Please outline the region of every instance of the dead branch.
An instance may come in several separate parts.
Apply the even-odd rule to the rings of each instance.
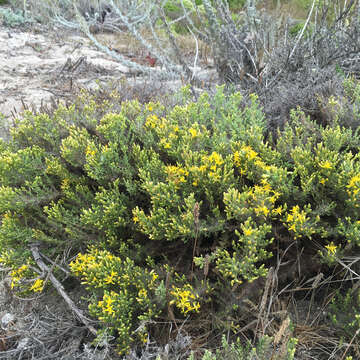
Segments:
[[[51,272],[49,268],[43,261],[39,252],[37,245],[33,244],[30,249],[32,253],[34,259],[37,264],[42,271],[48,273],[49,279],[58,292],[70,308],[71,310],[87,328],[92,334],[96,336],[97,332],[95,328],[91,325],[89,321],[83,314],[81,310],[77,308],[75,304],[65,291],[64,287],[62,285]]]

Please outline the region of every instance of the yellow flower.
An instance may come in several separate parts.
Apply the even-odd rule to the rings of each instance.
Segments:
[[[233,154],[234,164],[239,167],[240,167],[241,163],[240,159],[240,155],[238,151],[237,151]]]
[[[325,247],[328,251],[329,256],[330,254],[333,255],[336,253],[337,247],[332,241],[330,244],[325,246]]]
[[[245,146],[241,149],[245,152],[247,158],[250,160],[251,160],[257,157],[259,155],[249,146]]]
[[[263,205],[263,206],[258,207],[254,209],[256,214],[259,215],[261,213],[262,213],[266,216],[268,215],[270,211],[267,207]]]
[[[189,284],[185,289],[177,288],[178,287],[173,287],[173,291],[169,293],[174,296],[174,300],[170,301],[170,304],[176,304],[176,305],[180,310],[183,314],[187,314],[188,312],[193,311],[198,312],[200,308],[200,303],[196,300],[198,299],[198,295],[193,293],[192,288]]]
[[[140,289],[138,293],[138,297],[141,299],[142,298],[146,298],[147,296],[147,290],[145,289]]]
[[[114,311],[112,307],[110,306],[112,305],[108,305],[104,310],[104,312],[108,312],[110,315],[114,314]]]
[[[245,236],[251,236],[253,232],[253,229],[251,228],[243,228],[243,232]]]
[[[112,299],[109,295],[105,295],[104,298],[104,299],[106,302],[106,304],[108,307],[111,306],[112,303],[114,303],[114,299]]]
[[[329,162],[331,161],[325,160],[327,161],[320,162],[319,165],[321,168],[326,169],[332,169],[333,167],[331,163]]]
[[[105,283],[108,284],[114,284],[115,282],[114,283],[114,278],[117,274],[116,272],[112,271],[110,272],[112,273],[105,278]]]
[[[149,106],[147,107],[148,111],[152,112],[153,111],[153,107],[151,105],[147,105]]]
[[[198,137],[197,136],[198,134],[196,129],[192,128],[190,128],[189,131],[190,135],[191,133],[192,138]]]
[[[280,206],[276,208],[272,211],[274,213],[272,214],[281,215],[282,211],[283,211],[282,206]]]
[[[96,149],[92,149],[90,145],[88,145],[85,152],[87,156],[94,156],[96,153]]]
[[[30,290],[33,290],[35,292],[40,292],[42,291],[44,286],[43,281],[42,279],[37,279],[31,287]]]
[[[209,157],[209,161],[215,163],[217,165],[222,165],[223,161],[221,155],[216,152],[212,152],[212,153]]]
[[[18,270],[19,273],[23,272],[28,269],[28,265],[25,265],[25,264],[21,266]]]
[[[358,174],[354,176],[350,179],[348,186],[347,184],[347,188],[352,189],[352,191],[348,191],[349,195],[354,194],[352,195],[356,195],[359,190],[360,180],[360,174]]]

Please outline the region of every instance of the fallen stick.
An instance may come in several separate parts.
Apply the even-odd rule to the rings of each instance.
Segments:
[[[30,248],[34,259],[37,264],[41,270],[48,273],[48,278],[59,293],[68,305],[72,311],[87,328],[92,334],[96,336],[97,332],[95,328],[91,325],[89,321],[83,314],[81,310],[77,308],[75,304],[65,291],[62,285],[51,272],[47,265],[42,261],[41,256],[38,249],[36,245],[33,244]]]

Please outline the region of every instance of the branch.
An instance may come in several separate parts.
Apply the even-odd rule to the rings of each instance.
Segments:
[[[299,36],[290,54],[289,59],[292,57],[303,35],[307,27],[311,17],[312,13],[313,12],[316,1],[317,0],[313,0],[312,6],[305,23]]]
[[[148,52],[155,56],[158,60],[170,73],[174,73],[179,75],[178,70],[174,65],[168,62],[166,58],[165,58],[152,46],[150,42],[146,41],[141,35],[136,28],[133,23],[129,22],[128,17],[124,15],[118,7],[114,4],[113,0],[110,0],[110,3],[114,9],[115,13],[119,16],[120,19],[125,25],[134,37],[136,39],[141,43],[143,47],[147,49]],[[148,17],[148,14],[144,14],[144,19]]]
[[[48,273],[48,278],[70,308],[72,311],[87,328],[93,335],[97,336],[97,330],[92,326],[87,318],[83,314],[81,310],[77,308],[75,304],[65,291],[62,285],[55,277],[51,272],[49,268],[42,260],[38,248],[36,244],[32,244],[30,249],[32,253],[34,259],[37,264],[42,271]]]

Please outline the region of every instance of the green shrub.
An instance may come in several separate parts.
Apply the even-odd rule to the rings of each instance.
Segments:
[[[228,3],[231,10],[238,10],[244,7],[246,3],[246,0],[228,0]]]
[[[4,9],[0,9],[0,20],[2,20],[3,25],[7,26],[12,27],[22,26],[33,22],[33,20],[29,18],[24,17],[24,15],[21,10],[17,11],[13,11],[13,10],[6,8],[2,8]]]
[[[26,113],[11,131],[11,140],[0,147],[0,238],[1,262],[12,266],[16,278],[31,276],[18,270],[25,264],[35,266],[28,246],[35,242],[43,254],[53,259],[71,249],[71,256],[80,253],[71,266],[74,274],[84,282],[90,294],[89,309],[117,339],[119,352],[126,352],[137,341],[143,342],[149,331],[144,324],[157,316],[190,316],[195,319],[208,316],[209,310],[214,307],[225,320],[221,326],[235,332],[239,327],[238,312],[241,305],[237,299],[244,284],[266,275],[274,254],[287,248],[290,242],[296,241],[298,247],[306,249],[313,262],[330,261],[359,245],[360,221],[360,187],[359,134],[354,129],[341,126],[343,114],[341,104],[330,98],[328,106],[333,112],[332,123],[324,127],[311,120],[298,110],[292,111],[291,118],[275,142],[267,136],[267,123],[256,96],[252,95],[247,104],[239,93],[227,94],[220,87],[212,98],[204,92],[195,102],[191,97],[189,88],[185,88],[174,107],[167,108],[159,102],[142,105],[137,100],[116,104],[117,94],[113,94],[111,99],[98,103],[88,94],[83,94],[72,107],[60,107],[51,115]],[[355,117],[360,103],[356,83],[346,83],[347,100]],[[29,283],[35,292],[42,284]],[[143,331],[135,332],[141,322]],[[303,268],[303,276],[312,275]],[[124,314],[120,311],[125,307],[129,310]]]
[[[146,323],[156,316],[159,311],[160,304],[166,300],[161,297],[161,285],[155,272],[145,270],[141,267],[135,265],[133,260],[116,256],[105,250],[100,251],[94,247],[86,254],[79,254],[76,259],[70,265],[72,272],[81,278],[82,282],[93,294],[89,304],[90,313],[98,318],[106,327],[97,335],[100,342],[105,335],[116,335],[118,344],[118,350],[121,354],[129,351],[132,344],[137,339],[144,344],[148,338]],[[138,328],[139,322],[143,325]]]
[[[280,349],[276,350],[273,347],[272,343],[274,339],[267,336],[262,337],[254,347],[249,341],[245,346],[238,340],[235,342],[229,343],[224,335],[222,338],[222,343],[220,348],[212,352],[207,349],[201,359],[202,360],[219,360],[223,359],[230,360],[265,360],[271,358],[275,358],[279,360],[291,360],[294,358],[296,343],[297,345],[297,339],[293,338],[289,339],[285,345],[284,351],[282,354]],[[194,360],[195,358],[193,352],[187,360]]]
[[[335,296],[334,296],[330,305],[330,317],[333,324],[336,328],[340,330],[341,334],[346,340],[346,341],[350,341],[360,328],[360,294],[359,290],[354,291],[350,289],[343,294],[338,290]]]

